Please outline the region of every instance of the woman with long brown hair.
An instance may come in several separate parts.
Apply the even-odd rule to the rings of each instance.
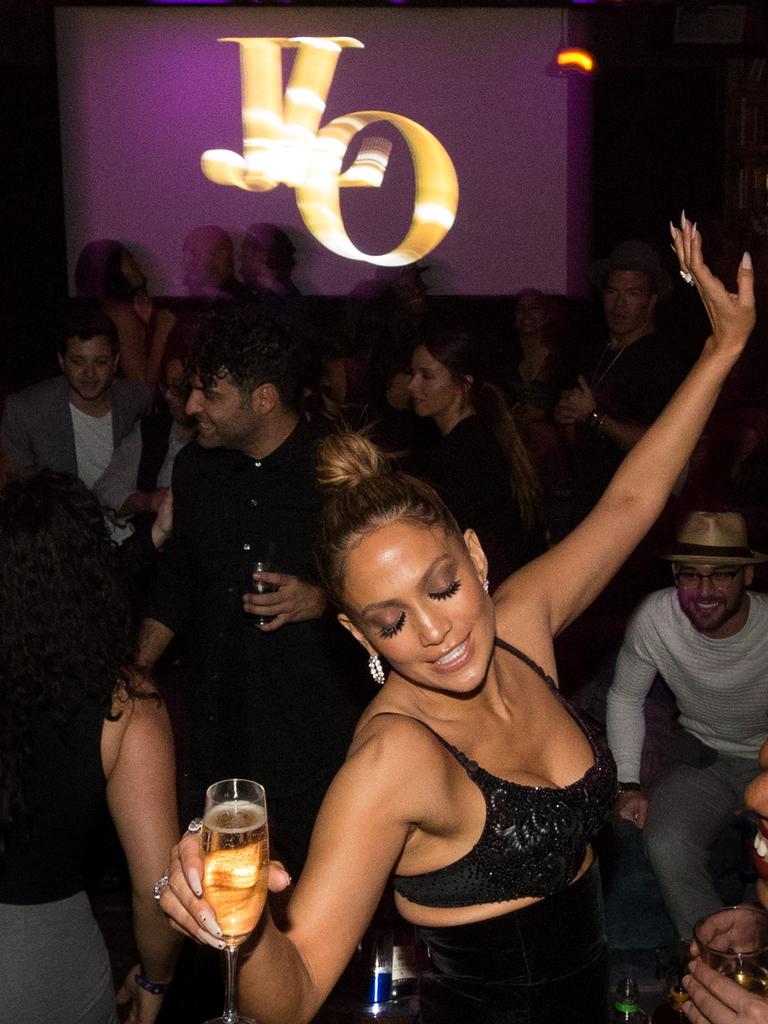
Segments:
[[[502,392],[483,374],[476,341],[464,332],[451,330],[426,335],[412,354],[410,391],[416,416],[432,418],[441,434],[437,442],[414,454],[410,470],[433,486],[462,528],[476,531],[489,561],[489,577],[492,590],[517,569],[545,550],[544,535],[540,520],[539,483],[523,441]]]

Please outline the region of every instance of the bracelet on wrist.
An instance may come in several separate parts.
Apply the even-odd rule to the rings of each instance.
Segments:
[[[604,436],[604,425],[609,416],[605,413],[600,413],[596,407],[588,414],[586,421],[589,427],[597,432],[599,436]]]
[[[639,782],[618,782],[618,793],[620,795],[626,792],[642,792],[643,788]]]
[[[139,970],[135,975],[135,981],[144,990],[154,995],[163,995],[166,991],[170,983],[154,983],[148,980],[144,973],[143,966]]]

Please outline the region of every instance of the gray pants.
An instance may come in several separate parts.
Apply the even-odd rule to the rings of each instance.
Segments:
[[[4,950],[0,956],[0,1024],[117,1024],[114,993],[107,949],[84,892],[67,899],[41,905],[18,905],[0,904],[0,932]]]
[[[719,834],[732,820],[735,813],[744,806],[744,789],[759,772],[756,760],[719,754],[710,765],[673,764],[662,772],[651,790],[644,833],[644,847],[658,881],[669,914],[681,939],[690,940],[696,920],[723,905],[708,867],[709,851]]]

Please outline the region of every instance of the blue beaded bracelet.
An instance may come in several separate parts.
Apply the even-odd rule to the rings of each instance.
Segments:
[[[154,995],[160,995],[164,994],[168,987],[169,983],[154,983],[148,980],[145,976],[142,968],[135,976],[136,983],[143,989]]]

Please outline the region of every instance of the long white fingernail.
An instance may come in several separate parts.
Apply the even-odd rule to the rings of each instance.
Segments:
[[[206,931],[199,929],[197,933],[199,940],[217,949],[222,950],[226,947],[224,942],[213,937]]]
[[[685,227],[687,222],[686,219],[685,212],[683,209],[681,212],[681,228]]]
[[[222,933],[220,927],[214,921],[210,919],[206,912],[201,912],[199,918],[205,929],[213,936],[220,937]]]
[[[750,253],[747,251],[745,251],[742,258],[741,263],[742,269],[749,270],[753,270],[753,265]]]
[[[188,881],[191,887],[197,896],[202,896],[202,887],[200,877],[198,872],[195,868],[190,868],[187,875]]]

